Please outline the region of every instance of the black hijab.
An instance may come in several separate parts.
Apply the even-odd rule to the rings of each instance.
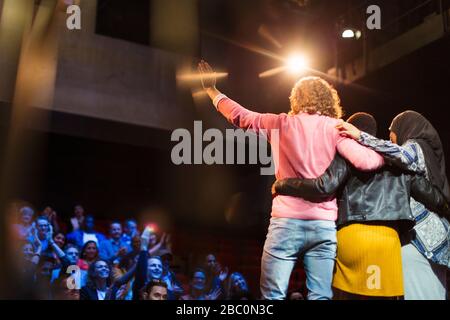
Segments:
[[[346,121],[349,123],[353,125],[358,128],[358,129],[376,137],[377,135],[377,123],[374,117],[370,114],[363,112],[359,112],[354,114]]]
[[[413,139],[419,144],[423,152],[430,180],[436,187],[440,189],[448,201],[450,201],[450,192],[449,185],[446,174],[445,159],[442,144],[438,133],[429,121],[423,116],[417,112],[408,110],[395,117],[389,129],[397,135],[397,144],[402,145],[408,140]]]

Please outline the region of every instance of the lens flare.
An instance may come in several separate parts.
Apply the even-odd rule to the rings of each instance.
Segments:
[[[293,55],[287,59],[287,68],[289,72],[294,73],[296,74],[301,72],[307,68],[308,63],[306,57],[302,55]]]
[[[155,233],[159,230],[158,229],[157,225],[153,223],[150,223],[146,225],[146,229],[148,229],[151,233]]]

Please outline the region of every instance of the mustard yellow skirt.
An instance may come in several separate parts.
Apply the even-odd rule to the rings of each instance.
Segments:
[[[337,255],[335,272],[333,280],[333,287],[352,294],[377,297],[390,297],[403,296],[403,285],[401,251],[401,244],[397,230],[389,226],[366,224],[351,224],[340,229],[337,233]]]

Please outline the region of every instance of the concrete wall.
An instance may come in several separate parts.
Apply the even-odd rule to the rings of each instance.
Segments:
[[[33,6],[32,2],[26,1],[4,0],[0,0],[0,86],[0,100],[11,102],[14,93],[14,89],[19,61],[20,54],[24,31],[29,29],[31,21]]]
[[[59,44],[57,58],[57,70],[53,105],[45,105],[36,103],[35,107],[50,109],[62,112],[163,129],[171,129],[186,125],[192,120],[192,99],[188,90],[178,90],[175,77],[176,70],[191,63],[191,58],[121,40],[95,34],[96,0],[81,0],[81,30],[68,30],[64,22],[60,24]],[[18,64],[13,58],[18,55],[18,39],[14,45],[15,50],[8,55],[0,55],[0,65],[2,69],[10,71],[7,76],[2,76],[2,88],[10,88],[0,95],[0,100],[11,103],[11,90],[14,86],[14,69]],[[11,40],[5,40],[0,46],[0,50],[11,47]]]

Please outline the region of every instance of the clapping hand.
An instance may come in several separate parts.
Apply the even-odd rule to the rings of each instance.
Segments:
[[[141,250],[147,251],[149,243],[152,232],[151,228],[147,227],[146,227],[142,233],[141,238]]]
[[[117,290],[116,295],[116,300],[124,300],[127,293],[127,284],[124,284]]]
[[[229,272],[228,267],[226,267],[220,271],[219,276],[218,276],[220,281],[223,282],[227,277]]]
[[[221,294],[221,289],[222,288],[218,287],[214,289],[210,294],[206,295],[206,300],[217,300]]]
[[[163,245],[166,241],[167,234],[165,233],[163,233],[160,240],[156,245],[149,249],[149,253],[150,255],[154,255]]]
[[[40,248],[41,248],[42,244],[38,236],[38,233],[35,222],[33,222],[30,233],[31,231],[33,245],[35,249]]]
[[[46,234],[45,233],[46,239],[49,243],[53,243],[53,227],[50,223],[49,226],[49,228]]]
[[[165,238],[164,247],[170,251],[171,251],[172,247],[171,238],[171,234],[167,234]]]

